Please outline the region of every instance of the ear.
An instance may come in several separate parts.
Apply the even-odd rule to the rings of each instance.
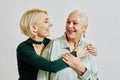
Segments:
[[[84,32],[85,30],[86,32],[88,25],[87,24],[85,26],[84,24],[82,28]]]
[[[31,29],[34,35],[35,34],[37,33],[37,26],[32,26]]]

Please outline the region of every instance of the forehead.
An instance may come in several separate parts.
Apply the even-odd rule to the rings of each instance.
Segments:
[[[37,19],[40,20],[44,20],[49,17],[48,16],[46,13],[42,12],[38,14]]]
[[[80,14],[74,13],[72,15],[71,13],[68,17],[68,20],[81,20],[82,16]]]

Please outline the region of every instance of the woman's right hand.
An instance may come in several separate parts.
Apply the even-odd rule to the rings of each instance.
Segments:
[[[89,51],[87,50],[87,46],[83,45],[78,46],[75,50],[76,52],[76,57],[80,57],[78,58],[83,57],[84,57],[88,55],[89,55]]]

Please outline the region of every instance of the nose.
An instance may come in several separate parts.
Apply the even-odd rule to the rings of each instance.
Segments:
[[[49,22],[51,28],[53,26],[51,22]]]
[[[73,27],[73,23],[71,21],[68,25],[69,28]]]

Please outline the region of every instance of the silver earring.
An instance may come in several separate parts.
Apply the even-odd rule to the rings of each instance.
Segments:
[[[83,38],[85,38],[85,30],[83,33]]]

